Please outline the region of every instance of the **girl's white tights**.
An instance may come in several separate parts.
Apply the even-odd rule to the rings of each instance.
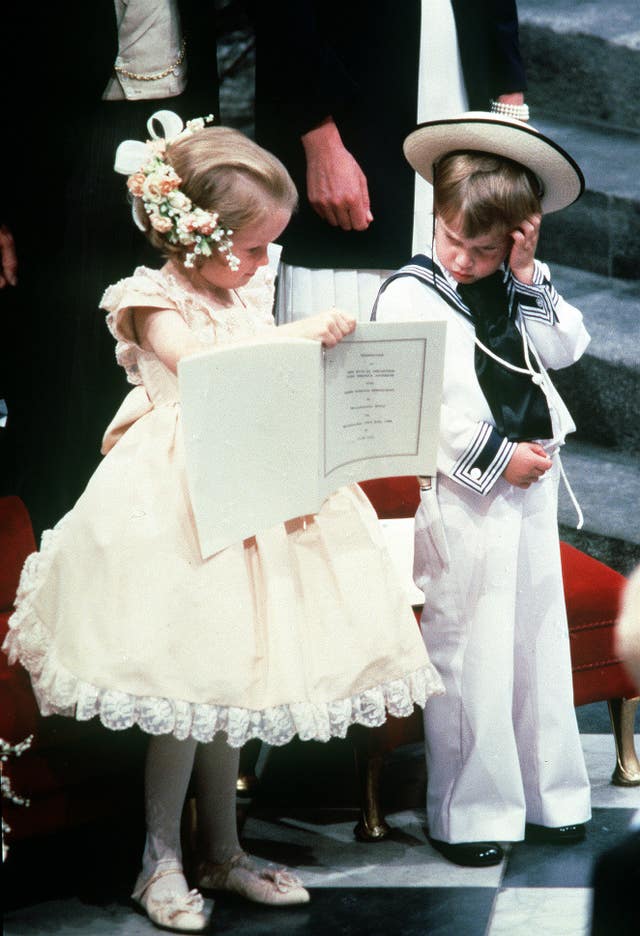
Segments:
[[[191,738],[181,741],[172,736],[152,737],[149,742],[145,771],[145,809],[147,833],[142,863],[142,878],[147,880],[158,871],[177,871],[160,878],[153,886],[154,896],[187,893],[189,889],[182,873],[182,853],[180,840],[181,818],[190,779],[195,764],[197,817],[200,857],[219,863],[240,851],[237,830],[235,802],[239,759],[239,750],[228,746],[220,733],[209,744],[200,744]]]
[[[224,739],[224,735],[218,734],[211,743],[198,745],[195,757],[195,769],[198,845],[198,857],[218,864],[226,861],[241,850],[238,837],[236,809],[236,791],[239,767],[240,748],[230,748]]]

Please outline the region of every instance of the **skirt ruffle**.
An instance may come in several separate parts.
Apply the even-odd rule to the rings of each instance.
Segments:
[[[123,730],[136,725],[150,735],[171,734],[180,739],[191,737],[200,742],[210,742],[218,732],[224,732],[231,747],[240,747],[251,739],[259,739],[273,746],[285,745],[297,735],[302,740],[326,741],[333,737],[344,738],[350,725],[355,723],[368,727],[380,726],[389,714],[396,717],[408,717],[417,705],[424,707],[429,697],[444,692],[439,675],[431,663],[403,676],[369,688],[347,698],[321,703],[307,701],[293,702],[259,710],[223,705],[196,703],[180,699],[136,695],[118,690],[100,688],[74,676],[57,658],[49,632],[36,613],[32,602],[40,582],[45,578],[55,550],[55,538],[66,521],[64,517],[57,526],[43,535],[41,551],[31,554],[23,567],[16,600],[16,610],[9,620],[9,629],[2,647],[12,663],[20,662],[30,674],[34,692],[42,715],[60,714],[84,721],[98,716],[104,726],[112,730]]]

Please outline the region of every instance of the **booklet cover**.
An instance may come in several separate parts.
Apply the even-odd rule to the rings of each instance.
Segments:
[[[203,558],[287,519],[316,513],[327,496],[342,485],[378,477],[435,473],[438,441],[445,331],[445,322],[371,323],[359,323],[355,331],[332,349],[324,349],[319,342],[270,333],[252,342],[222,346],[182,360],[178,368],[189,489]]]

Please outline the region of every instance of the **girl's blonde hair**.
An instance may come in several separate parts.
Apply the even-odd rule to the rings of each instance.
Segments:
[[[434,210],[445,222],[456,220],[461,222],[463,235],[471,239],[497,227],[506,232],[512,230],[525,218],[540,211],[540,184],[536,176],[524,166],[506,158],[487,153],[471,152],[449,153],[437,163],[434,172]]]
[[[236,232],[260,219],[263,214],[270,210],[269,201],[291,212],[296,208],[298,197],[296,187],[284,165],[272,154],[238,131],[228,127],[206,127],[167,146],[164,160],[172,166],[181,179],[180,190],[200,209],[217,212],[224,227]],[[147,219],[146,234],[152,245],[168,256],[184,256],[188,248],[169,243],[163,235],[153,229]]]

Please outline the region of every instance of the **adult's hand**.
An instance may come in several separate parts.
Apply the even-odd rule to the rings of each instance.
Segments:
[[[6,225],[0,225],[0,290],[8,285],[17,286],[17,271],[18,265],[14,239],[12,233]]]
[[[520,91],[516,92],[512,92],[498,95],[497,102],[519,106],[525,103],[524,93]]]
[[[301,137],[306,156],[307,170],[306,174],[308,199],[317,214],[331,225],[347,230],[364,231],[373,220],[370,205],[367,180],[358,163],[352,155],[344,146],[338,130],[332,118],[328,118],[322,123]]]

